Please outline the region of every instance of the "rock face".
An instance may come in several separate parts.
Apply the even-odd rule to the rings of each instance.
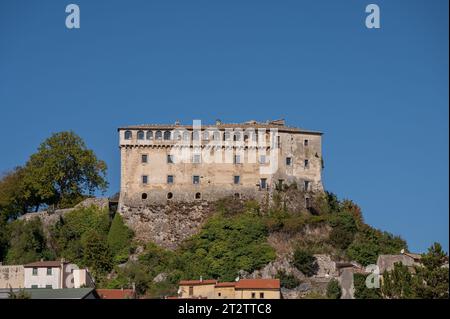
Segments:
[[[201,202],[185,203],[179,203],[173,202],[166,205],[148,205],[141,207],[131,207],[122,205],[119,211],[127,225],[134,231],[137,240],[145,242],[151,241],[165,248],[174,249],[184,240],[198,232],[206,218],[212,214],[213,208],[213,204],[206,201]]]

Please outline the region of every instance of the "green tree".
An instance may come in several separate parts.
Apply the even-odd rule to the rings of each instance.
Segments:
[[[329,238],[332,245],[340,249],[345,249],[352,243],[354,238],[357,231],[357,226],[353,215],[349,213],[345,212],[346,213],[339,213],[333,216],[330,220],[330,224],[333,228],[330,234]]]
[[[55,257],[47,247],[46,240],[40,218],[34,218],[28,221],[17,220],[8,224],[8,234],[10,237],[9,244],[9,248],[6,255],[6,262],[9,264],[26,264],[41,259],[51,259]]]
[[[279,270],[277,273],[276,278],[280,279],[280,283],[281,287],[289,289],[292,289],[300,285],[300,281],[292,274],[288,274],[284,271],[283,270]]]
[[[112,255],[109,249],[107,242],[106,237],[92,230],[91,230],[82,235],[81,241],[83,250],[84,264],[88,266],[92,269],[93,273],[97,280],[102,278],[105,274],[111,270],[113,265]]]
[[[342,292],[341,290],[341,286],[339,283],[339,281],[333,278],[328,284],[327,287],[326,294],[327,298],[332,299],[340,299],[341,297]]]
[[[355,272],[353,276],[354,284],[354,297],[357,299],[382,299],[381,293],[379,288],[368,288],[366,285],[366,281],[367,275],[356,273]]]
[[[407,266],[403,265],[400,261],[400,263],[394,263],[394,268],[390,271],[386,271],[383,275],[383,279],[381,287],[381,292],[385,298],[394,299],[410,299],[416,297],[415,288],[416,284],[413,282],[414,278]]]
[[[305,275],[309,277],[317,273],[318,269],[318,264],[316,259],[311,252],[301,248],[296,248],[294,252],[293,259],[293,265],[300,271]]]
[[[42,202],[50,205],[55,204],[60,207],[69,207],[81,200],[86,193],[92,195],[96,189],[105,190],[107,186],[105,178],[106,170],[106,166],[105,162],[98,160],[93,151],[88,149],[82,139],[73,132],[62,132],[54,134],[43,142],[39,147],[37,152],[31,156],[26,166],[26,173],[24,177],[24,181],[39,197]]]
[[[133,233],[124,223],[122,217],[119,213],[116,213],[112,222],[108,235],[108,244],[113,255],[116,263],[120,263],[125,262],[128,258],[130,252],[132,237],[133,239]]]

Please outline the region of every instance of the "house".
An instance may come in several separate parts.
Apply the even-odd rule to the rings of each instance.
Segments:
[[[0,262],[0,288],[24,288],[24,269],[23,265],[2,265]]]
[[[89,273],[86,269],[78,269],[78,267],[63,260],[59,261],[45,261],[41,260],[41,261],[31,263],[24,265],[24,287],[32,289],[41,288],[59,289],[68,288],[94,287],[94,282]]]
[[[412,272],[415,266],[421,265],[421,255],[419,254],[410,253],[402,251],[399,255],[379,255],[377,261],[377,265],[379,270],[379,274],[382,275],[386,271],[390,271],[394,269],[395,263],[401,263],[405,266],[407,266]]]
[[[280,299],[280,283],[279,279],[241,279],[235,282],[218,282],[215,280],[201,280],[190,280],[180,281],[179,288],[179,298],[184,298],[195,299],[199,298],[216,299]]]
[[[97,294],[99,295],[100,299],[135,299],[136,297],[135,291],[132,289],[96,289]]]

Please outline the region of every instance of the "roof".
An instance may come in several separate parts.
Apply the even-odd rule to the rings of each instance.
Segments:
[[[420,254],[405,252],[403,254],[410,257],[414,259],[420,259],[423,257]]]
[[[184,280],[180,281],[179,285],[186,285],[190,286],[197,285],[204,285],[217,284],[217,281],[215,280]]]
[[[131,289],[96,289],[96,290],[98,294],[101,299],[129,299],[134,298],[134,291]]]
[[[220,282],[222,283],[218,283],[214,286],[217,287],[235,287],[236,283],[237,282]]]
[[[38,267],[36,268],[45,267],[60,267],[61,265],[61,263],[66,263],[68,262],[54,261],[37,261],[39,262],[34,262],[24,265],[25,268],[34,267],[32,268]]]
[[[31,299],[84,299],[88,297],[93,298],[97,298],[98,296],[93,288],[75,288],[55,289],[37,288],[35,289],[24,289],[25,292],[29,294]],[[0,289],[0,299],[8,299],[9,297],[10,289]],[[12,288],[13,292],[17,293],[20,289],[16,288]]]
[[[279,131],[292,132],[323,135],[321,131],[307,130],[302,128],[287,126],[277,121],[270,121],[264,122],[248,121],[250,122],[238,123],[222,123],[214,125],[202,124],[201,129],[217,129],[222,130],[226,129],[243,128],[241,129],[254,128],[268,129],[275,128],[279,130]],[[124,126],[120,127],[119,126],[118,130],[136,129],[140,129],[144,130],[148,129],[165,130],[165,129],[169,130],[177,128],[182,129],[192,130],[194,125],[167,124],[141,124],[137,125]]]
[[[238,289],[280,289],[280,280],[278,279],[242,279],[237,282],[236,281],[235,288]]]

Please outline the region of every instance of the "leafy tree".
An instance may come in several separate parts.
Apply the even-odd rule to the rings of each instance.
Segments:
[[[62,132],[54,134],[40,145],[37,152],[31,156],[26,166],[26,173],[24,177],[25,183],[31,187],[43,203],[56,205],[62,207],[72,206],[80,200],[86,192],[91,195],[98,189],[105,190],[107,186],[105,178],[106,170],[106,166],[105,162],[98,160],[93,151],[88,149],[82,139],[73,132]]]
[[[317,273],[318,269],[318,264],[316,259],[313,255],[313,254],[306,250],[304,249],[298,248],[294,250],[293,261],[293,265],[300,271],[304,274],[309,277],[312,276]]]
[[[330,234],[330,241],[332,245],[340,249],[345,249],[352,243],[354,238],[357,231],[357,226],[354,217],[349,213],[339,213],[333,216],[330,220],[330,224],[333,228]]]
[[[340,299],[341,297],[342,292],[341,290],[341,286],[339,283],[339,281],[333,278],[328,284],[327,287],[326,296],[330,299]]]
[[[106,236],[104,236],[92,230],[87,232],[82,236],[81,241],[83,250],[84,264],[92,268],[93,273],[97,280],[112,269],[113,263],[112,259],[112,255],[110,251],[107,243]]]
[[[421,261],[424,267],[415,267],[418,284],[416,290],[417,297],[427,299],[449,299],[449,283],[448,260],[448,256],[442,249],[441,245],[439,243],[435,243],[428,249],[428,253],[423,255]]]
[[[133,233],[124,223],[122,217],[119,213],[116,213],[112,222],[108,235],[108,244],[113,255],[116,263],[125,262],[128,258],[130,252],[132,237],[133,239]]]
[[[283,270],[279,270],[277,273],[276,278],[280,279],[280,283],[281,287],[289,289],[291,289],[295,288],[300,285],[300,281],[293,275],[292,274],[288,274],[284,271]]]
[[[46,241],[41,220],[38,218],[34,218],[28,221],[16,220],[8,225],[9,230],[8,233],[10,237],[9,244],[9,248],[6,255],[6,262],[9,264],[26,264],[41,259],[52,259],[54,256],[46,245]]]
[[[368,288],[366,285],[366,281],[367,275],[356,273],[353,275],[354,285],[354,295],[356,299],[380,299],[382,298],[381,294],[380,289],[376,288]]]
[[[413,282],[414,278],[407,266],[406,266],[401,263],[395,263],[394,268],[390,271],[385,271],[383,275],[383,279],[381,289],[383,296],[390,299],[410,299],[416,297],[415,291],[415,287],[416,283]]]

